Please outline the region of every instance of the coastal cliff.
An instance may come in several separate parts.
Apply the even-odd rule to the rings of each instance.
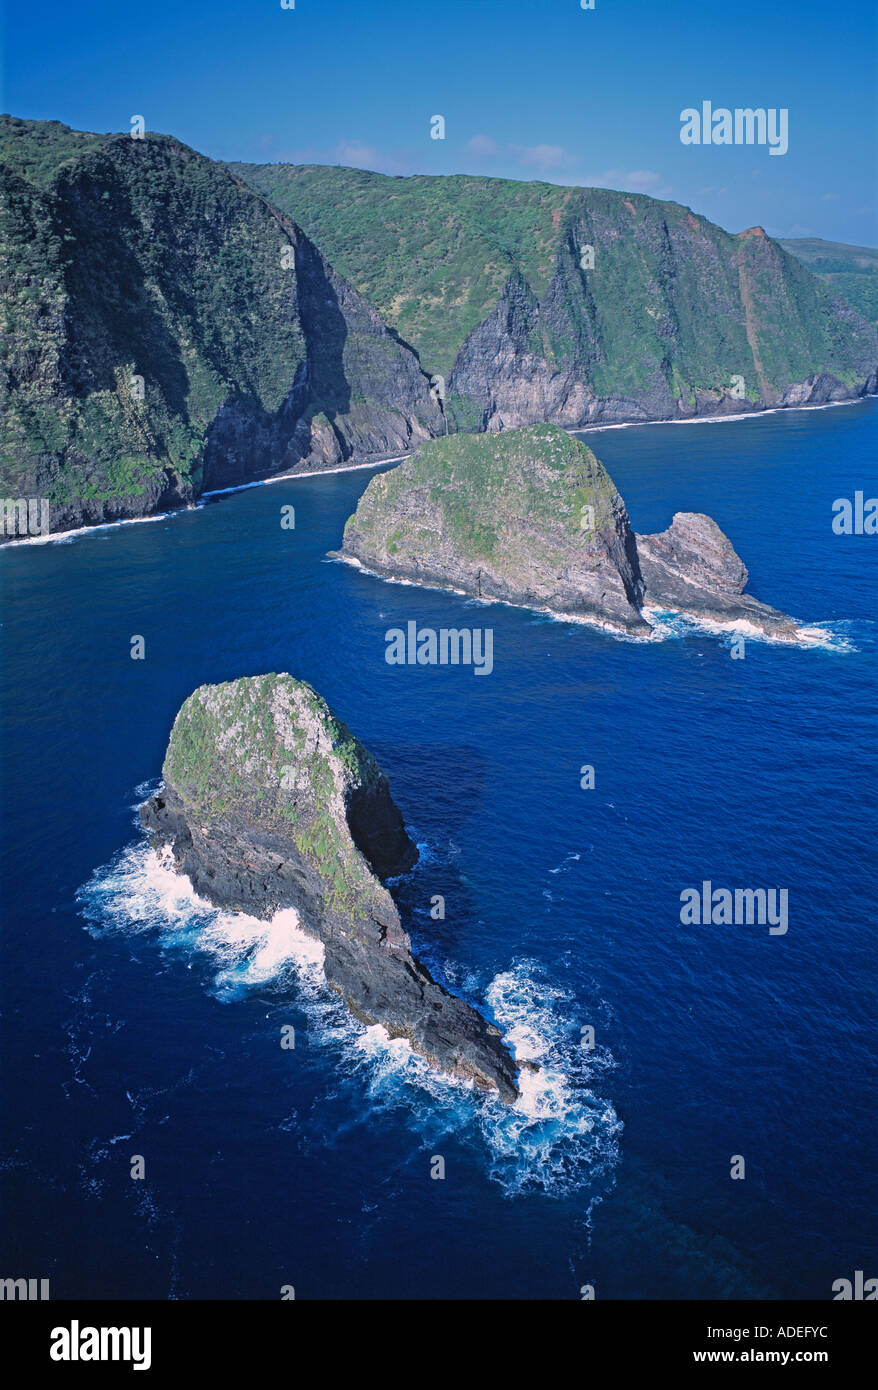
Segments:
[[[1,116],[0,121],[0,284],[6,311],[0,382],[0,499],[42,501],[50,532],[144,516],[192,504],[204,493],[288,473],[306,473],[404,454],[445,432],[498,432],[548,420],[570,429],[598,423],[692,418],[852,400],[878,389],[878,335],[873,324],[757,226],[733,236],[684,207],[637,194],[462,176],[396,179],[344,168],[223,165],[166,135],[88,134],[60,124]],[[21,533],[5,520],[0,542]]]
[[[383,1024],[391,1037],[404,1038],[438,1068],[515,1101],[517,1069],[497,1030],[466,1002],[446,992],[414,956],[393,899],[381,880],[409,871],[419,858],[377,762],[310,686],[285,674],[270,674],[197,689],[184,703],[175,721],[163,767],[164,785],[140,811],[153,846],[170,854],[177,869],[188,876],[196,892],[218,906],[269,919],[281,909],[294,908],[303,929],[323,942],[325,977],[360,1021]]]
[[[597,423],[703,417],[852,399],[877,389],[878,341],[874,323],[757,226],[733,235],[679,203],[630,192],[463,175],[398,177],[339,167],[237,164],[234,171],[299,223],[336,266],[416,350],[425,369],[447,379],[447,411],[453,427],[468,431],[508,429],[549,420],[571,429]]]
[[[31,122],[0,116],[0,280],[7,313],[0,390],[0,488],[3,496],[43,498],[49,501],[52,531],[146,515],[192,503],[201,493],[287,472],[308,472],[406,451],[442,428],[442,413],[416,355],[336,271],[296,224],[224,168],[168,136],[86,135],[55,122]]]
[[[591,621],[630,635],[648,636],[652,627],[644,610],[667,608],[712,621],[749,624],[781,640],[796,636],[793,620],[744,593],[748,572],[726,536],[709,516],[679,512],[666,532],[650,536],[636,536],[616,486],[590,448],[555,425],[538,425],[494,435],[458,435],[429,441],[399,466],[372,479],[345,528],[340,556],[379,574]]]

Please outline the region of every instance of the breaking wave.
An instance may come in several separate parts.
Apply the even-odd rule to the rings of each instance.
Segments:
[[[852,623],[845,622],[798,624],[795,638],[775,637],[746,620],[737,620],[724,623],[675,610],[644,608],[644,615],[653,626],[653,634],[649,640],[660,641],[689,636],[696,632],[708,633],[719,638],[727,646],[741,639],[800,649],[817,648],[838,653],[849,653],[858,651],[851,636]]]
[[[591,1206],[612,1183],[623,1128],[610,1102],[594,1094],[592,1086],[615,1066],[609,1051],[585,1051],[573,1016],[581,1011],[565,991],[551,984],[536,961],[519,960],[493,978],[484,994],[488,1007],[516,1059],[535,1062],[539,1070],[522,1069],[519,1096],[513,1105],[435,1070],[402,1039],[391,1039],[382,1025],[363,1026],[353,1018],[324,978],[322,944],[302,929],[294,909],[283,910],[267,921],[214,907],[195,892],[188,880],[174,869],[171,858],[139,839],[93,875],[77,894],[82,916],[93,937],[124,934],[139,940],[150,936],[163,954],[205,969],[206,986],[220,1002],[231,1003],[255,995],[292,993],[308,1017],[308,1032],[321,1047],[334,1050],[333,1070],[342,1076],[346,1102],[361,1121],[363,1105],[374,1114],[391,1112],[432,1145],[438,1134],[453,1134],[460,1143],[479,1154],[485,1173],[509,1198],[534,1192],[557,1197],[586,1192]]]

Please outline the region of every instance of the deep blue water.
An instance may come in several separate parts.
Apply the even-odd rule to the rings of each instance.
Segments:
[[[51,1277],[53,1297],[274,1298],[290,1283],[299,1297],[575,1298],[588,1282],[600,1297],[830,1297],[835,1278],[878,1274],[874,1237],[875,775],[876,537],[832,535],[832,500],[876,491],[875,402],[717,424],[610,429],[588,437],[618,484],[637,530],[663,529],[675,510],[707,510],[728,533],[749,567],[753,594],[824,630],[822,644],[792,649],[749,640],[744,659],[731,659],[731,640],[667,621],[664,640],[641,644],[512,608],[391,584],[325,559],[372,473],[365,470],[250,489],[176,516],[0,554],[3,595],[3,1276]],[[132,809],[156,783],[173,715],[196,684],[281,669],[311,682],[379,758],[424,854],[397,894],[418,952],[449,984],[488,1010],[544,1070],[540,1093],[520,1112],[435,1077],[409,1053],[354,1024],[285,931],[198,909],[147,857]],[[493,627],[494,671],[386,665],[384,632],[413,618],[424,625]],[[724,887],[788,887],[790,926],[784,937],[757,926],[681,926],[680,891],[705,879]],[[446,921],[428,917],[432,894],[446,896]],[[278,1045],[284,1023],[296,1026],[296,1051]],[[284,503],[296,506],[295,532],[278,524]],[[129,1177],[132,1154],[145,1156],[146,1180]],[[446,1158],[446,1180],[430,1180],[433,1154]],[[580,788],[582,764],[595,765],[596,789]],[[132,635],[145,637],[146,660],[129,658]],[[746,1158],[746,1179],[729,1178],[734,1154]],[[578,1044],[589,1023],[598,1043],[590,1054]]]

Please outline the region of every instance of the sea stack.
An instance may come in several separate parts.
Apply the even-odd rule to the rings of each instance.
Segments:
[[[748,571],[728,539],[713,519],[703,513],[675,513],[670,527],[658,534],[637,536],[637,549],[646,605],[678,611],[715,623],[741,626],[747,624],[778,640],[794,640],[799,629],[790,617],[742,593],[748,581]]]
[[[345,528],[342,553],[377,573],[567,615],[590,618],[623,632],[647,635],[651,629],[641,614],[642,590],[634,538],[623,501],[605,469],[588,447],[554,425],[541,425],[496,434],[452,436],[431,440],[396,468],[373,478]]]
[[[467,1003],[444,990],[415,957],[392,896],[382,880],[407,872],[417,862],[418,852],[391,797],[387,779],[372,756],[310,686],[286,674],[268,674],[199,688],[186,700],[175,720],[163,768],[164,785],[142,808],[141,817],[154,848],[168,847],[177,870],[188,876],[197,892],[215,905],[269,920],[279,909],[295,908],[302,928],[324,943],[326,979],[360,1021],[384,1025],[391,1037],[402,1037],[438,1068],[512,1101],[517,1098],[517,1065],[502,1042],[500,1032]]]
[[[466,594],[596,622],[623,635],[650,636],[649,609],[670,609],[703,621],[747,626],[781,641],[796,638],[795,622],[743,592],[748,572],[725,534],[709,516],[678,512],[665,533],[636,536],[619,491],[590,448],[555,425],[547,424],[494,434],[458,435],[429,441],[401,465],[372,479],[346,525],[340,555],[381,576],[461,591]]]

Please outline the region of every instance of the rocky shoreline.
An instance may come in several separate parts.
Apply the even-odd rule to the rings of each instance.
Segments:
[[[144,521],[196,507],[207,498],[231,493],[257,485],[370,468],[386,461],[387,449],[354,452],[348,457],[308,455],[292,468],[283,460],[275,469],[263,468],[251,473],[233,472],[227,476],[238,479],[198,490],[173,470],[168,470],[147,482],[142,495],[105,500],[82,499],[62,505],[47,501],[50,518],[49,536],[60,538],[72,532],[130,521]],[[814,383],[799,383],[802,389],[790,388],[782,401],[771,403],[704,400],[701,411],[649,416],[640,411],[625,413],[622,402],[602,402],[600,408],[578,423],[564,422],[561,427],[572,436],[597,428],[618,428],[649,424],[677,424],[742,419],[784,410],[819,410],[834,406],[852,405],[878,395],[878,373],[874,373],[859,391],[836,394],[811,391]],[[25,537],[4,534],[0,527],[0,546],[16,543]],[[393,457],[408,458],[415,451],[401,444],[392,453]],[[51,484],[31,479],[34,495]],[[485,433],[491,438],[495,432],[508,432],[505,426]]]

